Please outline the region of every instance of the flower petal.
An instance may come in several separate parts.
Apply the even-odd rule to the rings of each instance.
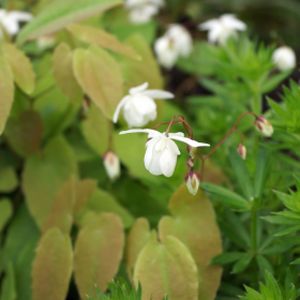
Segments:
[[[209,147],[210,145],[210,144],[199,142],[196,141],[186,137],[179,136],[175,134],[170,133],[169,136],[172,139],[178,141],[183,142],[191,146],[192,147]]]
[[[160,90],[147,90],[143,92],[143,95],[150,97],[154,99],[170,99],[174,98],[174,94],[171,93],[166,91]]]
[[[126,96],[122,99],[121,100],[117,106],[113,116],[113,123],[116,123],[117,121],[121,110],[124,106],[128,100],[128,98],[130,97]]]
[[[148,82],[146,82],[136,87],[134,87],[130,89],[129,90],[129,94],[133,95],[139,93],[140,93],[144,91],[148,88],[149,85]]]
[[[151,129],[129,129],[131,130],[121,131],[119,134],[121,135],[133,133],[145,133],[149,134],[149,138],[153,138],[153,137],[161,135],[162,134],[158,131]]]
[[[160,168],[163,175],[167,177],[171,177],[173,174],[174,173],[177,161],[177,156],[172,150],[171,152],[169,148],[166,148],[162,153],[160,156]]]
[[[13,12],[9,12],[9,18],[10,18],[15,21],[18,22],[25,22],[30,21],[33,17],[30,13],[19,11],[11,11]]]

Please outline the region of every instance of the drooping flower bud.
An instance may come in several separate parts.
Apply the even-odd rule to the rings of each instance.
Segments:
[[[103,158],[103,163],[108,176],[109,176],[110,179],[113,180],[117,179],[120,175],[120,162],[118,157],[114,152],[110,151],[107,151]]]
[[[258,116],[255,121],[255,125],[258,131],[262,133],[263,136],[267,137],[271,137],[274,131],[272,124],[263,116]]]
[[[196,195],[198,191],[200,183],[200,180],[198,174],[193,171],[192,171],[188,173],[185,179],[186,185],[186,186],[188,190],[192,195]]]
[[[245,160],[247,155],[247,150],[245,146],[246,145],[244,145],[240,143],[237,148],[237,152],[242,159]]]

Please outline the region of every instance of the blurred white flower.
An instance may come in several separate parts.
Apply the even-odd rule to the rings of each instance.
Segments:
[[[292,48],[285,46],[284,46],[277,48],[274,52],[272,58],[274,63],[277,67],[278,69],[283,71],[293,69],[296,65],[296,57],[295,53]]]
[[[8,34],[12,36],[18,33],[20,27],[19,23],[22,22],[27,22],[31,20],[33,16],[29,13],[20,11],[7,11],[3,9],[0,9],[0,21],[1,25]]]
[[[109,176],[110,179],[113,180],[117,179],[120,175],[120,162],[118,157],[114,152],[110,151],[108,151],[103,157],[103,163],[108,176]]]
[[[182,142],[187,144],[192,147],[207,147],[211,145],[204,143],[198,142],[184,136],[183,132],[173,133],[162,133],[158,131],[151,129],[133,129],[129,130],[120,132],[120,134],[139,133],[147,133],[149,139],[146,144],[146,151],[144,159],[144,163],[146,168],[151,174],[156,175],[163,175],[169,177],[173,175],[176,165],[177,161],[177,157],[180,153],[179,148],[173,140]]]
[[[238,31],[245,31],[247,27],[245,23],[235,17],[235,15],[231,14],[224,14],[218,18],[209,20],[199,25],[199,29],[203,30],[208,31],[208,41],[211,43],[217,43],[224,44],[227,40],[229,37],[234,36],[236,35]]]
[[[113,122],[116,123],[120,113],[123,109],[123,115],[129,127],[140,127],[145,126],[148,122],[156,119],[157,115],[157,107],[154,98],[163,99],[170,99],[175,96],[171,93],[166,91],[160,90],[148,90],[148,82],[141,85],[130,89],[129,91],[129,95],[126,95],[120,102],[117,107],[113,117]]]
[[[163,36],[157,39],[155,43],[154,49],[156,53],[159,63],[166,68],[170,68],[173,67],[180,56],[185,57],[191,53],[192,49],[192,38],[190,34],[183,26],[176,24],[172,24]]]
[[[147,22],[151,20],[151,18],[159,12],[160,8],[164,6],[164,0],[125,0],[125,6],[129,11],[129,17],[131,22],[134,23],[139,24]]]
[[[200,181],[199,177],[196,173],[192,171],[193,172],[188,173],[188,174],[185,179],[186,185],[186,186],[188,190],[192,195],[196,195],[198,191],[200,183]]]
[[[263,116],[258,116],[255,121],[255,125],[257,129],[263,136],[267,137],[271,137],[273,134],[274,130],[272,124]]]

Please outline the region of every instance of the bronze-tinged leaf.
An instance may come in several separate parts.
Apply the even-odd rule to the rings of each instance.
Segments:
[[[142,300],[161,300],[166,296],[171,300],[198,300],[198,276],[196,264],[189,250],[180,240],[175,237],[171,236],[166,237],[163,242],[158,241],[154,234],[141,251],[138,257],[134,271],[134,280],[136,287],[140,282],[142,291]]]
[[[142,249],[147,243],[151,237],[150,225],[149,224],[148,220],[144,218],[138,218],[132,227],[127,238],[125,256],[126,254],[126,267],[128,275],[131,280],[133,277],[133,273],[135,264],[139,254]]]
[[[82,299],[85,299],[87,294],[92,297],[95,290],[95,286],[105,291],[109,282],[111,282],[118,270],[122,256],[124,243],[124,235],[122,223],[119,217],[110,213],[104,213],[92,218],[80,231],[75,246],[74,267],[76,284]]]
[[[57,228],[52,228],[44,234],[39,242],[35,259],[33,263],[32,276],[32,300],[65,300],[67,293],[73,267],[73,258],[72,247],[70,237],[66,236]]]
[[[13,103],[14,97],[14,88],[13,77],[11,69],[7,61],[2,52],[0,52],[0,135],[3,132]]]
[[[66,181],[59,191],[57,195],[54,200],[51,210],[43,225],[43,232],[44,232],[53,227],[58,227],[64,233],[69,234],[74,220],[74,215],[81,207],[85,205],[96,189],[97,185],[96,181],[88,179],[79,181],[74,177],[72,177]]]
[[[19,87],[27,94],[33,93],[35,86],[35,75],[30,61],[24,53],[19,49],[12,44],[5,43],[3,46],[3,51],[12,71],[13,76],[14,80]]]
[[[23,157],[26,157],[33,154],[39,152],[41,144],[43,135],[43,125],[41,117],[36,111],[32,110],[27,110],[15,117],[10,119],[8,123],[5,131],[5,135],[11,148],[19,155]]]
[[[141,58],[134,49],[127,45],[121,42],[113,35],[107,32],[102,29],[90,26],[75,24],[71,24],[67,28],[74,36],[76,38],[86,43],[102,47],[111,50],[115,52],[126,56],[132,59],[138,60]]]
[[[82,97],[82,91],[75,78],[73,71],[72,63],[73,55],[72,51],[69,46],[65,43],[60,43],[56,48],[53,55],[53,71],[55,79],[57,84],[64,94],[72,100]]]
[[[17,38],[17,42],[21,44],[28,40],[33,39],[50,34],[59,30],[64,29],[66,25],[83,20],[92,16],[103,13],[107,10],[123,3],[121,0],[62,0],[54,0],[49,2],[37,16],[22,29]]]
[[[113,114],[118,103],[123,96],[123,79],[119,65],[109,53],[95,46],[91,46],[88,50],[78,49],[74,51],[73,62],[73,67],[76,79],[85,93],[90,97],[108,119],[112,119]]]
[[[211,259],[222,252],[222,245],[219,228],[216,223],[214,209],[210,202],[203,192],[200,190],[196,196],[191,195],[187,190],[185,185],[182,185],[172,197],[169,204],[169,208],[173,217],[166,216],[162,218],[159,224],[159,237],[163,240],[170,235],[177,237],[180,240],[189,248],[196,262],[199,272],[199,299],[204,300],[211,300],[215,299],[216,292],[219,286],[222,272],[221,267],[210,265]]]
[[[101,156],[104,155],[108,148],[109,144],[110,132],[112,128],[110,121],[105,118],[103,114],[98,107],[92,104],[89,109],[85,120],[81,124],[81,130],[85,139],[88,144],[93,150],[96,153]]]
[[[28,207],[37,224],[41,227],[45,221],[52,207],[55,198],[60,188],[72,175],[76,176],[77,172],[77,166],[75,157],[73,151],[63,137],[59,136],[49,142],[46,146],[42,153],[30,157],[26,160],[22,178],[22,185]]]
[[[141,59],[140,61],[125,60],[122,65],[125,78],[126,85],[125,90],[127,91],[128,89],[141,84],[141,83],[148,82],[151,88],[156,89],[161,89],[163,86],[163,81],[159,66],[156,59],[154,57],[151,49],[143,37],[139,35],[134,35],[125,42],[136,51],[140,55]]]

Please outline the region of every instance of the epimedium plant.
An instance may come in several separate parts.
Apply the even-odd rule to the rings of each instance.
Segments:
[[[199,31],[208,31],[208,42],[193,40],[191,32],[181,24],[166,24],[164,18],[153,19],[165,5],[164,1],[103,0],[51,1],[39,1],[32,10],[34,15],[13,9],[27,9],[27,2],[14,1],[0,12],[2,30],[0,60],[0,113],[1,149],[0,170],[1,282],[1,300],[94,299],[192,300],[229,299],[296,299],[300,291],[290,282],[296,282],[299,260],[299,241],[295,238],[299,228],[298,206],[299,182],[299,86],[293,81],[285,88],[280,101],[269,99],[266,107],[265,94],[273,90],[290,74],[297,61],[292,49],[286,46],[276,49],[253,41],[248,37],[246,24],[231,14],[203,22],[199,27]],[[173,68],[180,70],[186,78],[182,85],[199,84],[207,89],[207,94],[182,94],[180,89],[169,84],[171,92],[164,90],[166,82],[171,82]],[[173,102],[180,96],[185,98],[187,104],[183,108]],[[166,32],[155,37],[158,26]],[[29,22],[19,32],[20,22]],[[111,284],[116,277],[122,280]]]

